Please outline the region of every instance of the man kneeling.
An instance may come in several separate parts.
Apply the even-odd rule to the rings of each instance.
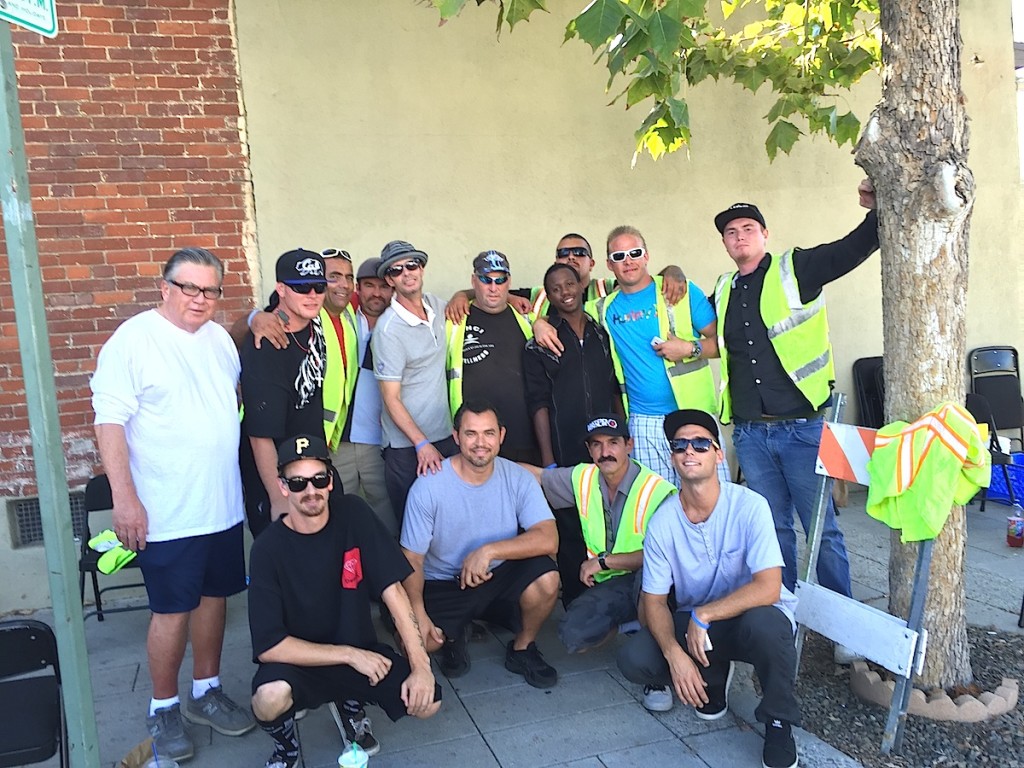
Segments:
[[[795,652],[793,640],[795,596],[782,586],[782,558],[768,504],[763,497],[737,484],[721,484],[715,468],[723,458],[714,417],[701,410],[678,410],[665,417],[664,429],[681,482],[679,495],[663,502],[651,519],[644,542],[644,567],[639,612],[645,628],[619,650],[618,666],[627,679],[646,686],[671,685],[679,699],[695,707],[697,717],[710,721],[726,715],[734,659],[754,665],[764,696],[754,715],[765,724],[764,768],[794,768],[798,761],[791,726],[800,723],[800,710],[794,694]],[[674,592],[676,607],[673,613],[669,603],[669,592]]]
[[[348,495],[330,496],[333,476],[328,448],[321,437],[301,435],[284,440],[278,452],[279,483],[287,504],[287,513],[268,527],[255,541],[251,551],[249,613],[254,659],[260,666],[253,679],[252,707],[259,725],[273,737],[275,748],[266,768],[293,768],[299,757],[294,722],[295,712],[330,702],[341,702],[347,741],[355,741],[372,753],[379,750],[361,706],[364,701],[378,704],[394,721],[406,714],[427,718],[438,711],[441,697],[402,581],[412,570],[395,542],[363,499]],[[381,598],[393,617],[407,657],[399,656],[391,647],[378,643],[370,614],[371,600]]]

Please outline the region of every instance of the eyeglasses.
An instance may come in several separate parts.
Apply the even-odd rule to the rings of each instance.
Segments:
[[[484,285],[496,284],[499,285],[504,285],[509,279],[509,275],[503,275],[499,277],[491,277],[487,275],[476,275],[477,279]]]
[[[282,476],[281,478],[286,484],[290,492],[297,493],[304,491],[310,482],[316,489],[326,489],[330,483],[331,478],[329,473],[319,473],[309,478],[300,476],[286,477]]]
[[[303,283],[296,285],[285,283],[289,289],[296,293],[304,295],[308,295],[311,291],[317,294],[324,294],[326,290],[326,283]]]
[[[557,248],[555,252],[556,255],[556,259],[567,259],[572,256],[580,258],[587,257],[591,257],[590,251],[584,247],[569,247],[565,248]]]
[[[385,274],[392,277],[396,277],[400,275],[405,271],[413,272],[418,270],[423,266],[421,262],[417,260],[410,260],[402,264],[394,264],[385,271]]]
[[[696,453],[706,453],[713,447],[717,449],[720,446],[713,439],[704,437],[697,437],[693,438],[676,438],[669,440],[669,443],[672,453],[683,453],[691,446]]]
[[[638,260],[644,257],[646,253],[645,248],[640,247],[632,249],[621,251],[610,252],[607,257],[610,261],[618,263],[625,261],[627,257],[633,260]]]
[[[201,293],[207,300],[216,300],[222,296],[223,290],[221,287],[202,287],[189,283],[182,283],[169,279],[165,279],[166,282],[179,288],[184,295],[192,298],[196,297]]]
[[[341,258],[351,263],[352,261],[352,257],[347,251],[335,248],[327,248],[320,253],[323,258]]]

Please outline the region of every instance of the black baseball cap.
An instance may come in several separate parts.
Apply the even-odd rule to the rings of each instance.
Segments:
[[[278,449],[278,469],[281,470],[290,463],[305,459],[313,459],[325,462],[330,467],[332,463],[327,445],[323,438],[307,434],[300,434],[283,440]]]
[[[615,414],[608,413],[606,414],[597,414],[586,426],[586,438],[598,435],[618,436],[625,438],[629,438],[630,434],[627,421]]]
[[[486,275],[492,272],[503,272],[510,275],[510,267],[508,259],[503,253],[495,250],[489,250],[478,254],[473,261],[473,270],[476,275]]]
[[[326,273],[323,258],[319,253],[301,248],[284,252],[276,261],[276,278],[278,282],[291,285],[318,283],[326,284]]]
[[[681,409],[670,413],[665,417],[663,426],[667,440],[673,440],[678,429],[684,426],[693,425],[699,426],[707,430],[712,438],[717,442],[719,438],[719,428],[714,416],[707,412],[696,409]]]
[[[726,226],[735,219],[744,218],[755,220],[764,228],[766,228],[766,224],[763,216],[757,207],[753,204],[740,202],[732,205],[724,211],[715,216],[714,221],[716,227],[720,234],[723,234]]]

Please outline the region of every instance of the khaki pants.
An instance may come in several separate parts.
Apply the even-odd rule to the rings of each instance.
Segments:
[[[341,442],[332,457],[346,493],[363,496],[388,531],[397,538],[400,532],[386,489],[384,475],[384,463],[380,446],[359,443]]]

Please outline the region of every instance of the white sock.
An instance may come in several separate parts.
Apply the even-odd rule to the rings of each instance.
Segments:
[[[204,695],[209,689],[221,686],[219,676],[212,677],[203,679],[193,679],[192,686],[192,699],[198,699]]]
[[[154,716],[157,709],[164,709],[180,703],[179,695],[174,696],[169,698],[163,699],[152,698],[149,707],[149,716]]]

